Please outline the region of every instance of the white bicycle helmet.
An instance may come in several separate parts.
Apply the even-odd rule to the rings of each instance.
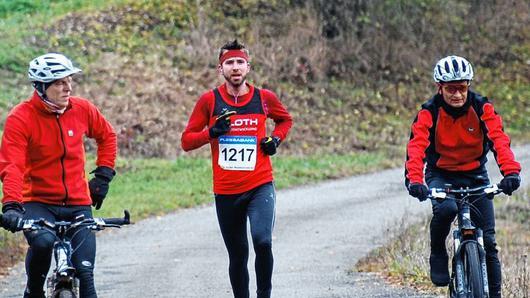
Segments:
[[[462,57],[453,55],[440,59],[436,64],[434,68],[433,75],[434,81],[439,83],[440,82],[463,81],[463,80],[470,81],[473,79],[473,69],[469,61]]]
[[[81,69],[74,67],[72,63],[68,58],[61,54],[55,53],[48,53],[32,60],[29,65],[28,74],[30,81],[34,82],[38,82],[49,83],[59,79],[67,77],[76,73],[81,72]]]

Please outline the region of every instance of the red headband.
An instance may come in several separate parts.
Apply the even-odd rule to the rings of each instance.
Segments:
[[[234,58],[237,57],[245,59],[248,63],[249,58],[246,52],[242,50],[228,50],[220,57],[219,62],[221,65],[225,62],[224,61],[230,58]]]

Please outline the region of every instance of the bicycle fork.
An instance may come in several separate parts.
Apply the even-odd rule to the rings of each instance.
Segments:
[[[488,278],[486,260],[486,253],[484,247],[483,235],[483,231],[481,229],[477,229],[477,240],[479,244],[478,246],[479,256],[481,267],[483,281],[485,297],[489,297],[489,289]]]
[[[54,297],[53,293],[62,288],[71,289],[77,294],[78,289],[78,285],[77,281],[75,277],[75,269],[71,263],[72,251],[71,246],[69,242],[62,242],[56,241],[54,245],[53,251],[56,264],[56,267],[52,276],[48,279],[48,283],[47,285],[50,297]]]
[[[455,255],[453,256],[455,265],[454,268],[455,272],[453,272],[455,284],[456,284],[456,289],[455,287],[457,297],[464,297],[467,295],[464,284],[464,274],[463,261],[461,257],[461,234],[459,230],[454,230],[453,233],[454,245],[454,249]]]
[[[462,238],[460,230],[453,230],[454,248],[455,253],[454,258],[454,268],[455,272],[453,272],[455,284],[456,284],[456,297],[467,297],[468,293],[466,288],[464,274],[464,262],[462,256],[462,252],[465,244],[475,240],[465,240],[461,242]],[[486,255],[483,240],[483,234],[482,230],[477,228],[475,231],[478,244],[478,250],[483,282],[485,298],[489,297],[488,274],[487,276]]]

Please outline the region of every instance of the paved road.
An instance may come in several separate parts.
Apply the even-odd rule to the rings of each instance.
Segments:
[[[388,286],[374,275],[349,272],[357,260],[385,242],[385,229],[405,216],[413,220],[430,212],[430,204],[420,204],[405,193],[402,180],[403,169],[395,169],[278,192],[277,215],[273,246],[275,257],[275,269],[273,279],[273,296],[281,298],[376,297],[429,297],[407,289],[400,289]],[[98,252],[96,280],[100,297],[232,297],[227,274],[227,257],[217,223],[213,206],[178,211],[163,217],[147,219],[125,229],[105,232],[98,239]],[[23,269],[21,263],[14,268],[9,276],[0,281],[0,297],[19,297],[24,283]],[[524,169],[530,168],[530,147],[516,148],[518,159],[523,162]],[[489,173],[498,181],[498,169],[492,168]],[[251,291],[255,292],[254,276],[251,274]],[[528,172],[523,172],[524,181],[528,180]]]

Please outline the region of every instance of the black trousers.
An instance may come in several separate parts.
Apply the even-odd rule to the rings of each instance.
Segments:
[[[274,184],[269,182],[244,193],[233,195],[215,195],[216,209],[221,232],[229,255],[229,275],[235,298],[249,298],[249,275],[247,266],[249,253],[247,234],[247,216],[250,221],[251,234],[254,248],[256,255],[255,266],[257,282],[257,298],[270,298],[272,286],[273,257],[272,250],[272,232],[274,224],[275,210],[275,195]]]
[[[477,197],[471,201],[475,208],[471,208],[471,219],[474,225],[482,229],[485,249],[486,253],[486,261],[489,285],[490,297],[501,297],[501,269],[495,237],[495,219],[493,201],[485,197]],[[446,253],[445,241],[450,230],[450,226],[455,217],[458,213],[458,208],[455,200],[444,200],[440,202],[433,200],[432,203],[433,217],[430,224],[431,242],[431,253],[437,254]],[[430,171],[426,171],[426,182],[430,188],[440,188],[450,183],[453,187],[468,187],[472,188],[486,185],[490,183],[486,170],[472,173],[453,173]]]
[[[43,230],[25,232],[25,234],[29,247],[26,257],[26,272],[28,280],[24,297],[36,297],[40,298],[44,296],[43,288],[46,276],[51,264],[53,246],[56,238],[50,232]],[[75,249],[72,256],[72,263],[76,270],[76,275],[80,282],[80,298],[97,298],[94,283],[93,273],[94,267],[96,248],[95,234],[86,229],[77,233],[73,239],[71,239],[72,248]],[[24,215],[24,219],[38,219],[43,218],[51,222],[63,220],[66,221],[74,221],[77,216],[84,215],[85,218],[92,218],[91,206],[58,206],[31,202],[23,204],[26,211]],[[74,234],[78,230],[73,230],[70,236]]]

